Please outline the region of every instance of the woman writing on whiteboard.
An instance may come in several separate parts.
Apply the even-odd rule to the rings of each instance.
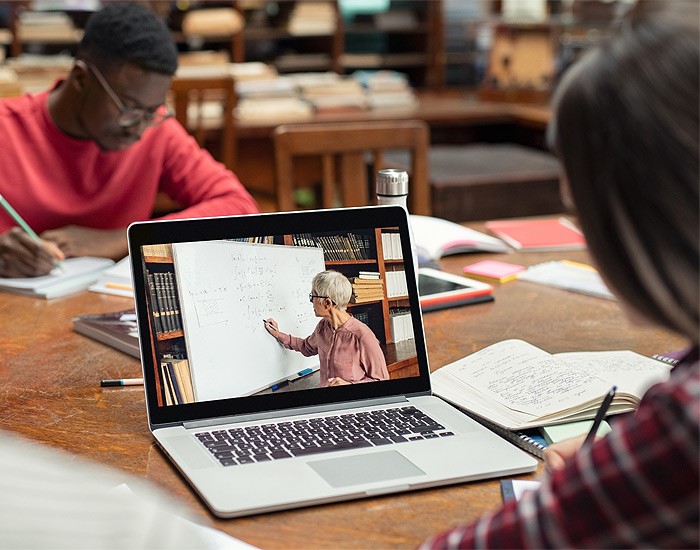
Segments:
[[[645,393],[637,411],[615,421],[611,432],[582,447],[583,438],[575,438],[547,447],[544,461],[549,472],[538,489],[469,525],[457,526],[425,543],[424,548],[700,548],[700,472],[699,253],[699,81],[700,53],[698,1],[652,3],[640,1],[618,31],[566,72],[554,99],[550,139],[564,166],[562,197],[574,205],[591,254],[602,276],[631,319],[667,328],[687,338],[688,348],[667,381],[654,386]]]
[[[339,272],[330,270],[321,272],[314,276],[309,297],[315,316],[322,318],[311,335],[304,339],[280,332],[277,323],[274,319],[266,319],[265,326],[267,331],[281,343],[285,348],[299,352],[306,356],[319,355],[321,386],[335,386],[376,381],[389,379],[385,358],[377,338],[367,326],[348,313],[346,309],[352,294],[352,286],[349,279]]]

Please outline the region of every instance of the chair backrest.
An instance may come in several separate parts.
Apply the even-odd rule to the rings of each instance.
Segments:
[[[236,144],[233,111],[236,104],[236,97],[234,79],[228,75],[206,77],[174,77],[170,91],[176,118],[198,142],[200,146],[204,147],[208,136],[215,135],[220,145],[218,159],[230,169],[233,169],[236,161]]]
[[[409,188],[409,208],[412,213],[430,215],[431,209],[428,176],[427,154],[429,145],[429,129],[426,123],[418,120],[400,121],[293,124],[279,126],[274,133],[276,196],[277,206],[280,211],[292,210],[296,208],[293,196],[294,190],[294,158],[314,156],[321,158],[322,207],[327,208],[337,206],[336,197],[340,198],[340,206],[360,206],[374,203],[374,192],[368,184],[366,158],[368,154],[373,156],[372,167],[376,171],[387,167],[383,159],[383,150],[408,150],[412,158]]]

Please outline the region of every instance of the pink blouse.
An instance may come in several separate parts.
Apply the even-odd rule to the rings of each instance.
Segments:
[[[286,348],[300,352],[305,356],[319,355],[320,371],[321,386],[327,386],[329,378],[339,377],[351,383],[369,382],[389,379],[385,358],[378,341],[373,332],[362,322],[352,317],[335,331],[328,319],[321,319],[312,334],[305,339],[281,333],[280,341]]]

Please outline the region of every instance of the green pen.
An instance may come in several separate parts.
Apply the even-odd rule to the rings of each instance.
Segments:
[[[32,238],[41,244],[41,239],[36,233],[16,211],[0,193],[0,204],[3,208],[18,225]],[[56,267],[60,268],[62,267],[60,261],[56,260]]]

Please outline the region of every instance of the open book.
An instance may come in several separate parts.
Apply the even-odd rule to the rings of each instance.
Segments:
[[[501,240],[472,229],[444,219],[427,216],[411,215],[410,222],[417,254],[419,261],[436,260],[443,256],[478,251],[504,253],[509,252],[509,247]]]
[[[654,384],[668,379],[671,366],[631,351],[571,352],[552,355],[524,341],[512,339],[496,343],[437,370],[431,374],[433,392],[454,405],[508,430],[517,430],[593,418],[603,399],[613,385],[619,388],[607,414],[614,414],[636,410],[644,393]]]

